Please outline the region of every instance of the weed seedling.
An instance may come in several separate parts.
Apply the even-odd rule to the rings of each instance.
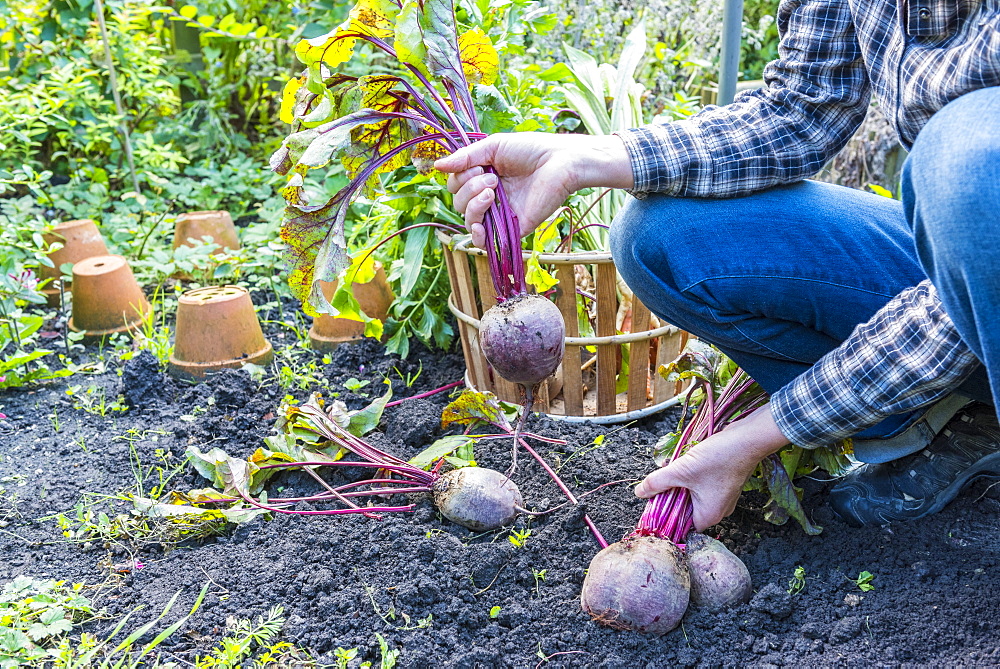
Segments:
[[[532,568],[532,573],[535,583],[535,588],[536,596],[540,596],[539,588],[540,582],[544,582],[546,577],[547,571],[546,569],[541,570],[537,570],[534,568]]]
[[[867,571],[861,571],[857,579],[847,579],[849,580],[857,585],[859,589],[865,592],[871,591],[876,587],[871,583],[875,577],[874,575]]]
[[[370,380],[365,380],[363,381],[352,377],[344,381],[344,387],[348,390],[356,393],[362,388],[370,384]]]
[[[800,566],[797,566],[790,581],[789,579],[787,593],[794,596],[798,594],[804,590],[806,582],[806,573],[804,567]]]
[[[496,619],[499,615],[501,611],[501,607],[498,605],[494,606],[490,609],[489,616],[492,619]]]
[[[531,534],[531,529],[526,529],[522,530],[512,529],[511,533],[508,537],[508,541],[516,548],[520,548],[524,546]]]

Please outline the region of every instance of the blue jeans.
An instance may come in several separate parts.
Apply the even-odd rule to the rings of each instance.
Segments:
[[[1000,394],[1000,88],[988,88],[963,96],[939,111],[921,132],[903,169],[902,202],[865,192],[808,180],[732,199],[675,198],[655,195],[630,202],[611,226],[611,249],[620,273],[639,298],[658,316],[718,346],[770,393],[785,385],[838,345],[900,291],[930,277],[963,338],[984,363],[958,390],[964,395],[991,403],[990,385]],[[894,435],[913,415],[893,416],[857,436],[865,439]]]

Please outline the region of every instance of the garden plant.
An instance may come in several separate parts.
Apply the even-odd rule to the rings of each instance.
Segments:
[[[533,390],[559,365],[564,347],[563,313],[554,307],[557,279],[538,254],[604,249],[610,221],[630,196],[598,189],[577,194],[527,238],[501,188],[487,222],[486,264],[474,278],[498,295],[478,340],[497,371],[526,390],[521,407],[465,387],[466,364],[448,299],[453,285],[437,231],[459,241],[466,232],[434,159],[497,132],[608,133],[631,125],[690,116],[714,100],[722,2],[587,3],[543,0],[305,1],[0,0],[0,486],[0,667],[603,667],[786,664],[997,664],[995,538],[1000,497],[989,481],[975,485],[944,511],[920,523],[854,530],[838,522],[821,500],[833,477],[852,465],[850,442],[814,451],[791,446],[759,464],[732,516],[702,533],[691,532],[691,502],[681,489],[640,501],[632,485],[765,401],[761,390],[716,350],[697,342],[659,373],[666,384],[685,383],[685,403],[626,423],[600,425],[531,414]],[[227,284],[246,289],[275,359],[190,379],[170,377],[178,301],[188,291]],[[125,258],[151,307],[133,332],[91,339],[72,331],[72,267],[51,262],[57,223],[94,219],[109,253]],[[756,79],[777,50],[776,2],[746,2],[741,63],[744,79]],[[205,209],[229,212],[241,248],[202,239],[174,247],[177,218]],[[366,338],[325,351],[311,349],[308,331],[320,312],[363,322]],[[396,298],[383,319],[364,313],[350,286],[373,277],[378,262]],[[578,336],[594,335],[593,276],[578,273]],[[320,283],[335,280],[339,287],[327,300]],[[631,297],[617,286],[623,317]]]

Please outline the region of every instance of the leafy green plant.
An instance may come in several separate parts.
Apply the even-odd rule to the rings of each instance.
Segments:
[[[857,585],[860,590],[867,592],[874,590],[875,586],[872,582],[875,577],[873,574],[867,571],[862,571],[856,579],[847,579],[849,580]]]
[[[52,370],[48,365],[48,357],[54,352],[37,346],[39,332],[46,319],[42,316],[27,312],[23,307],[29,304],[44,304],[45,298],[36,291],[37,282],[32,272],[25,270],[15,271],[10,260],[0,260],[0,357],[0,389],[25,385],[72,375],[71,369]]]
[[[508,536],[509,543],[516,548],[521,548],[525,545],[531,534],[531,530],[527,528],[521,530],[514,528]]]
[[[269,661],[277,663],[276,656],[288,656],[295,648],[286,642],[272,644],[268,643],[280,633],[285,623],[282,606],[274,605],[265,616],[257,616],[256,620],[230,618],[227,622],[224,638],[206,655],[202,655],[195,660],[195,666],[199,669],[226,669],[247,665],[256,649],[261,649],[266,658],[257,658],[252,666],[260,666]],[[311,662],[307,664],[297,664],[297,666],[312,666]]]
[[[806,583],[806,572],[803,566],[796,566],[793,575],[788,582],[787,591],[789,595],[796,595],[800,593],[804,590]]]
[[[19,576],[5,585],[0,595],[0,667],[14,667],[26,664],[40,664],[43,659],[49,658],[46,649],[73,628],[73,623],[91,619],[94,615],[91,601],[81,594],[83,583],[68,585],[63,581],[33,579],[26,576]]]
[[[125,413],[128,409],[121,395],[109,400],[106,390],[102,386],[92,385],[83,390],[81,385],[72,385],[67,388],[65,392],[72,400],[74,409],[80,410],[103,417],[113,413]]]

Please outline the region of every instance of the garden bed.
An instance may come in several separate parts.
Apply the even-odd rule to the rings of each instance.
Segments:
[[[689,612],[681,627],[660,638],[599,627],[580,611],[579,592],[586,566],[599,547],[581,519],[585,509],[610,541],[631,530],[643,507],[626,482],[608,486],[588,496],[581,507],[565,506],[548,515],[519,520],[515,530],[478,535],[443,520],[424,498],[413,513],[387,515],[380,521],[359,517],[263,516],[205,540],[164,547],[151,535],[107,547],[68,540],[53,514],[72,520],[80,501],[111,514],[128,512],[128,502],[102,501],[87,493],[113,495],[159,484],[159,472],[175,469],[190,444],[247,458],[271,432],[280,401],[288,392],[301,401],[324,380],[353,410],[383,393],[382,378],[392,380],[395,400],[462,379],[462,355],[414,349],[407,360],[385,354],[380,345],[368,340],[337,349],[315,377],[284,388],[271,373],[256,381],[245,371],[227,370],[196,386],[165,378],[148,352],[92,376],[75,375],[66,382],[0,393],[0,487],[0,583],[22,575],[104,586],[84,590],[108,616],[83,627],[103,639],[126,612],[145,605],[130,621],[130,630],[155,617],[178,591],[177,606],[147,638],[189,611],[204,583],[209,591],[200,609],[156,650],[184,666],[216,644],[230,617],[254,618],[280,603],[287,619],[281,637],[310,653],[319,664],[335,665],[337,648],[358,650],[350,666],[383,660],[376,632],[398,653],[396,667],[628,667],[681,665],[1000,664],[1000,601],[996,596],[1000,550],[1000,495],[986,483],[976,484],[940,514],[918,522],[861,530],[846,527],[823,505],[825,482],[804,480],[806,509],[825,531],[812,538],[795,525],[767,525],[747,494],[737,512],[714,531],[747,563],[756,587],[751,603],[722,613]],[[529,426],[536,434],[566,439],[567,445],[535,444],[578,496],[610,481],[634,479],[652,469],[651,450],[657,436],[674,428],[676,412],[617,427],[572,425],[537,417]],[[443,393],[389,407],[371,441],[409,458],[441,435],[440,415],[449,398]],[[543,510],[563,503],[560,492],[530,458],[522,457],[515,477],[530,509]],[[267,484],[287,498],[319,489],[304,473],[285,472]],[[508,441],[477,444],[476,461],[504,472],[511,462]],[[132,407],[124,412],[79,400],[88,387],[111,402],[120,392]],[[209,485],[188,465],[166,487],[183,490]],[[806,581],[798,594],[788,594],[798,566]],[[875,576],[866,592],[854,581],[863,570]],[[271,331],[276,349],[291,340]],[[75,400],[65,392],[69,384],[82,386]],[[306,358],[319,363],[323,354],[304,352]]]

